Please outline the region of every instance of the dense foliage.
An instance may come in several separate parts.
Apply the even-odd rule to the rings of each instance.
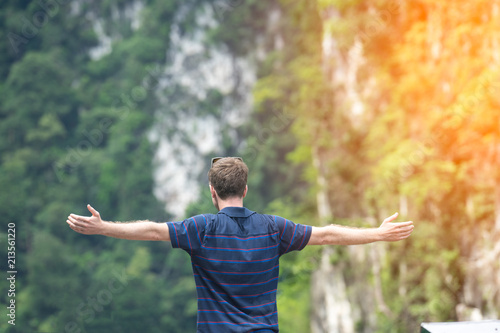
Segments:
[[[317,187],[319,213],[325,224],[329,219],[367,217],[374,217],[379,221],[398,209],[403,217],[416,220],[416,231],[409,241],[390,246],[381,272],[371,270],[372,289],[377,289],[375,281],[381,281],[382,290],[377,296],[378,319],[375,325],[360,320],[355,328],[360,332],[415,332],[422,321],[446,321],[470,318],[465,311],[477,311],[487,318],[498,318],[499,298],[485,291],[491,288],[498,295],[498,254],[492,250],[500,235],[500,198],[498,189],[499,137],[498,87],[499,59],[498,19],[500,3],[490,1],[439,3],[431,1],[290,1],[282,0],[293,37],[287,39],[283,54],[290,57],[257,84],[256,101],[262,104],[277,104],[292,110],[297,117],[293,130],[300,143],[290,158],[310,165],[305,175]],[[477,257],[483,247],[492,253],[489,263],[495,267],[488,275],[478,272]],[[472,287],[470,281],[479,281],[483,285]]]
[[[71,212],[85,214],[85,204],[90,203],[99,208],[105,219],[120,220],[148,219],[165,221],[168,217],[152,194],[152,156],[154,148],[147,138],[157,101],[143,79],[148,77],[147,66],[164,61],[169,26],[158,23],[174,15],[178,3],[150,2],[144,13],[144,24],[134,32],[125,24],[107,22],[107,33],[121,36],[110,53],[94,61],[89,56],[90,50],[99,44],[89,16],[108,17],[112,9],[125,3],[82,2],[78,4],[65,2],[46,2],[48,7],[42,9],[37,1],[6,1],[1,4],[2,26],[2,97],[0,109],[1,154],[0,183],[3,188],[0,209],[4,221],[15,223],[17,232],[17,319],[15,328],[2,320],[1,331],[90,332],[138,332],[189,331],[194,329],[196,307],[189,266],[179,254],[171,252],[167,244],[144,244],[120,241],[97,236],[85,237],[69,231],[64,218]]]
[[[214,6],[205,1],[146,1],[142,9],[135,9],[132,1],[101,2],[5,1],[0,4],[1,70],[0,132],[3,138],[0,144],[0,213],[4,222],[16,224],[17,300],[16,327],[1,321],[0,330],[7,332],[43,331],[48,332],[193,332],[195,328],[196,304],[195,289],[187,254],[171,250],[168,244],[124,241],[97,236],[82,236],[71,231],[64,222],[69,213],[88,214],[84,205],[89,202],[100,211],[104,219],[125,221],[141,219],[164,221],[171,218],[153,195],[153,155],[156,147],[149,137],[158,109],[164,107],[164,115],[174,123],[181,117],[172,106],[162,105],[158,93],[163,67],[168,60],[171,32],[175,23],[181,35],[190,35],[196,28],[196,16],[213,9],[220,24],[207,33],[208,42],[224,48],[235,57],[250,53],[256,42],[253,34],[265,30],[266,22],[252,19],[256,15],[264,17],[264,12],[278,4],[255,2],[231,4],[222,2]],[[237,151],[240,142],[224,133],[223,148],[213,154],[243,154],[256,176],[250,179],[253,195],[249,197],[248,206],[261,211],[281,193],[287,193],[282,200],[297,200],[301,195],[293,178],[300,168],[282,163],[295,142],[288,131],[291,119],[261,112],[237,130],[241,137],[249,137],[246,152]],[[208,112],[219,116],[224,92],[209,91],[207,100],[198,100],[193,118]],[[192,103],[194,97],[174,82],[161,92],[171,104]],[[210,200],[204,193],[198,203],[193,203],[185,214],[214,211]],[[280,124],[261,132],[263,123],[280,117]],[[130,10],[139,17],[140,25],[134,25]],[[302,327],[307,327],[307,313],[304,311]],[[0,284],[4,291],[8,282],[4,278]],[[106,36],[112,39],[108,48],[105,43]],[[266,183],[278,182],[271,190]],[[7,294],[2,293],[2,301],[8,301]],[[200,182],[206,184],[206,177],[200,177]],[[2,244],[7,235],[2,231]]]

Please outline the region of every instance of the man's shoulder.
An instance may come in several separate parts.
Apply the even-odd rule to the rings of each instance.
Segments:
[[[218,214],[205,213],[203,214],[201,214],[195,215],[185,219],[185,221],[189,221],[197,223],[206,223],[209,221],[214,219],[217,215]]]
[[[279,223],[287,221],[289,221],[289,220],[283,217],[278,215],[268,214],[259,214],[267,219],[271,220],[275,223]]]

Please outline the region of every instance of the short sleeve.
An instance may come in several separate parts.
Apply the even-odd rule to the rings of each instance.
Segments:
[[[310,238],[312,230],[312,227],[307,225],[293,223],[292,221],[282,218],[283,217],[274,216],[275,221],[278,225],[280,246],[279,247],[280,251],[280,255],[296,250],[300,251],[306,246]]]
[[[173,248],[180,248],[191,254],[198,250],[201,246],[207,220],[206,216],[202,215],[198,215],[190,218],[183,221],[175,222],[167,222],[168,228],[169,226],[169,231],[171,242]]]

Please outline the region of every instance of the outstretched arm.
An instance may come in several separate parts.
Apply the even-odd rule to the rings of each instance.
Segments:
[[[385,219],[379,228],[355,228],[336,225],[331,225],[323,227],[313,227],[311,236],[308,245],[354,245],[365,244],[380,241],[398,241],[408,238],[412,232],[414,227],[412,221],[407,222],[393,223],[392,221],[396,219],[399,213],[395,213],[395,214]]]
[[[87,235],[96,234],[117,238],[133,240],[167,241],[170,241],[169,229],[167,223],[159,223],[148,221],[138,221],[126,223],[112,222],[102,221],[99,212],[95,210],[92,206],[87,205],[88,210],[91,212],[92,216],[89,217],[72,214],[68,216],[67,222],[74,231]]]

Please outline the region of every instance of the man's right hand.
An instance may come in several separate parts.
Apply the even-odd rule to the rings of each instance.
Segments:
[[[167,223],[157,223],[145,220],[146,221],[139,221],[118,223],[105,221],[102,221],[99,212],[95,210],[92,206],[87,205],[88,210],[91,212],[92,216],[88,217],[74,214],[70,214],[66,222],[75,231],[82,234],[89,235],[97,234],[116,238],[134,240],[159,241],[170,241],[169,229]]]
[[[100,216],[99,212],[94,209],[89,203],[86,208],[91,212],[92,216],[89,217],[72,214],[69,215],[67,221],[66,221],[73,230],[79,233],[88,235],[97,234],[102,234],[104,226],[104,224]]]

